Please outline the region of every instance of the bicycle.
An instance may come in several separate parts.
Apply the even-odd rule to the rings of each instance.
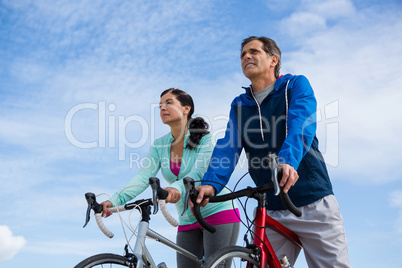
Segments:
[[[114,265],[133,268],[162,268],[167,266],[163,263],[156,265],[149,251],[146,246],[146,238],[151,238],[169,247],[200,264],[204,262],[204,259],[200,259],[195,255],[179,246],[165,237],[149,228],[149,223],[151,219],[151,206],[155,207],[153,213],[156,214],[160,208],[162,213],[167,221],[173,226],[177,226],[178,222],[170,214],[166,207],[165,200],[168,196],[168,192],[160,187],[159,178],[153,177],[149,179],[149,183],[152,189],[152,198],[137,200],[118,207],[109,208],[114,213],[120,212],[126,210],[138,209],[141,213],[141,219],[138,227],[137,236],[134,247],[130,253],[128,243],[124,248],[125,254],[121,255],[106,253],[98,254],[85,259],[75,266],[75,268],[105,267],[102,265],[109,265],[106,267],[114,267]],[[88,203],[88,207],[86,215],[86,221],[84,227],[89,223],[91,210],[95,211],[95,218],[99,228],[107,236],[112,238],[113,234],[103,223],[101,215],[103,208],[97,201],[94,193],[86,193],[85,196]]]
[[[203,267],[211,268],[220,267],[224,264],[224,267],[230,267],[229,263],[234,263],[239,262],[239,265],[234,267],[240,267],[244,263],[249,267],[258,267],[263,268],[268,267],[272,268],[291,267],[286,256],[277,256],[272,247],[264,229],[269,228],[277,232],[291,241],[302,249],[302,244],[296,234],[286,227],[268,215],[266,209],[266,192],[273,190],[275,195],[279,195],[287,208],[295,215],[301,217],[301,212],[294,205],[289,198],[279,187],[278,178],[281,178],[281,171],[279,168],[279,161],[276,155],[270,155],[269,160],[272,173],[272,184],[271,182],[259,187],[248,187],[244,189],[224,195],[204,197],[209,198],[209,202],[220,202],[242,197],[246,197],[256,199],[258,203],[255,214],[257,214],[253,222],[254,230],[248,230],[252,232],[254,238],[253,243],[249,243],[246,233],[244,238],[246,245],[245,247],[237,246],[226,247],[219,250],[206,261]],[[194,214],[201,226],[208,231],[213,232],[215,228],[211,226],[203,219],[198,206],[195,205],[193,209]],[[189,178],[184,178],[184,183],[189,192],[194,204],[196,204],[195,200],[198,194],[194,187],[194,182]]]
[[[278,222],[271,218],[266,214],[265,203],[266,205],[265,192],[274,190],[276,195],[280,195],[286,206],[290,211],[296,215],[301,215],[300,211],[291,202],[287,194],[283,193],[280,189],[277,179],[279,176],[277,158],[272,169],[273,182],[259,187],[251,187],[224,195],[205,197],[210,199],[210,202],[221,202],[245,196],[256,199],[258,202],[254,224],[254,243],[250,245],[245,235],[246,247],[235,246],[223,248],[217,252],[207,260],[201,259],[149,228],[149,223],[151,214],[151,206],[154,205],[154,214],[158,213],[158,207],[160,207],[163,215],[173,226],[177,226],[177,222],[170,214],[167,209],[164,201],[167,196],[167,191],[161,188],[158,179],[154,177],[149,179],[152,190],[152,198],[134,201],[122,206],[109,209],[114,213],[126,210],[131,210],[135,208],[141,211],[141,220],[139,224],[137,239],[131,254],[126,244],[125,249],[125,255],[121,255],[105,253],[92,256],[84,260],[75,266],[75,268],[88,268],[106,264],[110,265],[114,264],[126,267],[139,268],[148,268],[167,267],[162,263],[156,266],[152,257],[145,244],[146,237],[154,239],[182,254],[198,263],[202,264],[204,268],[216,267],[229,260],[233,261],[247,262],[247,267],[266,267],[277,268],[281,267],[281,261],[285,261],[286,258],[278,259],[270,244],[265,232],[266,227],[274,229],[289,239],[298,246],[302,247],[301,243],[296,234]],[[186,188],[184,211],[188,210],[188,200],[190,197],[194,205],[194,215],[202,227],[208,231],[214,232],[215,228],[207,223],[202,217],[199,206],[195,201],[198,195],[194,185],[194,181],[190,178],[184,178],[183,181]],[[103,207],[96,202],[96,196],[92,193],[85,194],[88,204],[85,227],[89,221],[91,208],[95,213],[95,218],[98,226],[105,235],[109,237],[113,237],[113,233],[108,230],[103,224],[101,215]]]

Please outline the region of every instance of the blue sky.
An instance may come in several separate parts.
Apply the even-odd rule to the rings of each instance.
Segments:
[[[402,144],[398,138],[402,130],[401,90],[402,82],[402,4],[397,1],[302,0],[240,1],[99,1],[1,0],[0,5],[0,195],[0,267],[53,267],[56,261],[59,267],[71,267],[86,257],[101,252],[121,253],[125,240],[117,217],[107,219],[107,224],[117,235],[111,240],[102,235],[93,221],[83,230],[85,207],[84,192],[114,194],[135,174],[140,159],[147,153],[150,142],[170,130],[160,122],[156,108],[161,91],[170,87],[182,88],[192,95],[196,104],[196,113],[210,121],[212,135],[219,138],[225,125],[231,100],[243,92],[241,87],[250,83],[241,73],[239,53],[241,40],[251,35],[265,35],[276,40],[282,51],[282,73],[302,74],[308,77],[318,100],[318,135],[345,223],[352,267],[383,267],[386,260],[388,267],[400,267],[399,255],[402,250],[402,173],[399,168],[402,157]],[[158,214],[150,224],[154,229],[173,240],[175,231]],[[151,241],[152,250],[171,267],[175,267],[174,253]],[[231,185],[246,171],[245,165],[240,165],[235,172]],[[301,255],[295,267],[307,267]],[[132,222],[138,221],[138,215],[132,214]],[[148,190],[141,197],[150,196]]]

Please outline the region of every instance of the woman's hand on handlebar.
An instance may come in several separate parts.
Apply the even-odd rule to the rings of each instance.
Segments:
[[[285,164],[280,164],[280,166],[282,170],[282,177],[279,182],[280,187],[284,187],[283,190],[284,193],[287,193],[292,186],[296,183],[299,177],[297,172],[291,165]]]
[[[103,208],[102,213],[102,217],[108,217],[113,213],[107,208],[113,207],[112,203],[109,201],[105,201],[100,204],[100,206],[101,204]]]
[[[166,203],[174,203],[178,202],[181,198],[181,196],[180,192],[176,189],[172,187],[168,187],[166,188],[162,188],[167,191],[168,191],[168,197],[166,199]]]

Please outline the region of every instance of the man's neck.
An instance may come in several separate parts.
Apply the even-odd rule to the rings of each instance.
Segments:
[[[252,90],[253,92],[257,92],[262,90],[273,84],[277,79],[274,77],[269,77],[271,78],[257,79],[253,79],[251,80],[252,84]]]

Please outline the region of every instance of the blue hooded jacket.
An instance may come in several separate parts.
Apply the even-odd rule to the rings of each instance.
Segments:
[[[293,76],[288,74],[277,79],[274,89],[259,105],[255,99],[250,87],[245,88],[246,92],[235,98],[232,103],[227,127],[224,138],[218,140],[212,155],[208,170],[203,179],[203,185],[208,184],[214,186],[218,193],[223,189],[222,185],[226,185],[237,163],[243,148],[244,148],[248,162],[249,173],[256,185],[259,186],[271,181],[271,172],[268,165],[267,156],[271,153],[277,154],[281,163],[289,164],[298,171],[299,178],[295,185],[288,192],[290,198],[297,207],[303,206],[316,201],[329,194],[333,194],[332,187],[323,157],[318,148],[318,141],[316,137],[316,113],[317,105],[313,90],[307,78],[303,76]],[[267,192],[268,209],[273,210],[286,209],[279,197],[275,197],[272,192]]]

